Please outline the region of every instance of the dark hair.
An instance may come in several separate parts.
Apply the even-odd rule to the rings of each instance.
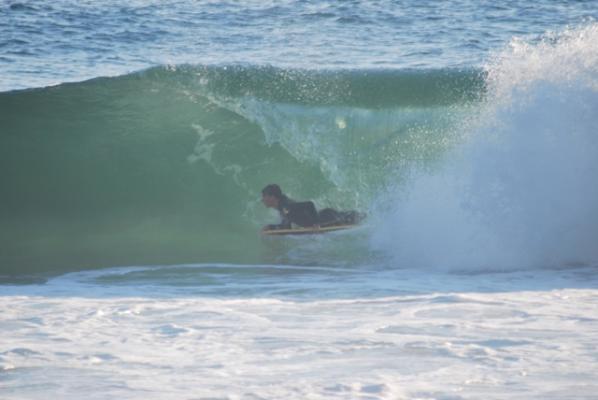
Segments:
[[[280,187],[276,184],[270,184],[268,185],[262,189],[262,195],[273,196],[280,200],[280,199],[284,198]]]

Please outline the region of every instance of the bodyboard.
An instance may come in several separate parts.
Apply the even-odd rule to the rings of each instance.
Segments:
[[[358,224],[346,224],[342,225],[334,225],[322,227],[295,228],[289,229],[276,229],[266,230],[262,231],[262,234],[271,236],[282,235],[297,235],[316,234],[320,234],[337,231],[350,229],[356,227]]]

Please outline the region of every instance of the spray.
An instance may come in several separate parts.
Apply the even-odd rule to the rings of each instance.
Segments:
[[[502,51],[494,55],[486,67],[487,95],[475,117],[464,123],[463,130],[468,133],[465,142],[447,154],[441,171],[433,173],[414,173],[408,191],[402,190],[389,217],[372,239],[375,248],[390,249],[396,263],[405,267],[424,267],[458,269],[504,269],[538,267],[560,267],[572,264],[589,264],[598,262],[598,114],[598,24],[593,23],[584,27],[546,36],[535,45],[515,39]]]

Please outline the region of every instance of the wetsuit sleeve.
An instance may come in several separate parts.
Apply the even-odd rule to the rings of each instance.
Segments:
[[[293,224],[302,227],[311,227],[317,225],[318,221],[318,214],[312,201],[307,202],[297,202],[287,203],[280,208],[279,211],[281,218],[281,223],[276,225],[268,225],[267,228],[272,230],[279,229],[291,229]]]
[[[290,211],[287,207],[283,207],[279,212],[281,217],[281,223],[279,224],[275,224],[267,225],[267,229],[271,230],[284,229],[291,229],[291,221],[289,216],[290,212]]]

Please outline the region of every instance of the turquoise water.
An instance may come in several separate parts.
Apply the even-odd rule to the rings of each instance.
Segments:
[[[401,165],[416,163],[429,165],[450,145],[451,127],[483,93],[482,72],[430,71],[368,71],[318,72],[269,68],[181,67],[175,70],[159,67],[117,78],[106,78],[55,87],[0,94],[5,134],[2,138],[0,170],[5,174],[2,237],[8,251],[3,252],[4,271],[23,272],[69,267],[201,262],[274,262],[257,233],[264,224],[278,220],[259,203],[261,187],[276,181],[294,198],[314,199],[320,207],[329,206],[369,210],[373,200],[392,180],[401,179]]]

